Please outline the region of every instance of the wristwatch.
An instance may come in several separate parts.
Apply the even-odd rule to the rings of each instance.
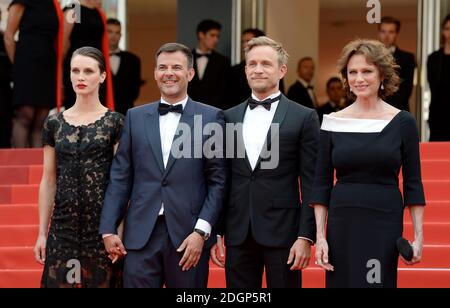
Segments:
[[[210,235],[210,234],[207,233],[200,229],[196,229],[198,228],[194,229],[194,232],[199,233],[197,234],[201,235],[205,242],[206,241],[209,239]]]

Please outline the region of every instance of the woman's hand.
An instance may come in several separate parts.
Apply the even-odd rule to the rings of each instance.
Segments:
[[[334,271],[334,267],[330,264],[329,263],[328,264],[329,260],[328,254],[329,250],[328,244],[325,238],[319,238],[316,243],[316,251],[315,255],[316,259],[316,265],[317,265],[327,271]]]
[[[46,236],[42,235],[41,235],[39,236],[38,236],[34,249],[35,260],[42,265],[44,265],[46,257],[46,244],[47,240]]]
[[[411,244],[413,251],[413,258],[411,261],[407,261],[402,258],[401,257],[402,260],[405,264],[411,266],[420,263],[422,259],[423,245],[423,240],[421,239],[417,239]]]

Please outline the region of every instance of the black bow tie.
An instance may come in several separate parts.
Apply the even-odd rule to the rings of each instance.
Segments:
[[[266,110],[270,111],[271,109],[271,104],[281,99],[281,95],[278,95],[280,96],[270,99],[270,98],[263,101],[258,101],[250,97],[248,101],[251,110],[252,110],[259,106],[263,106]]]
[[[165,115],[169,113],[169,112],[173,112],[181,114],[183,113],[183,105],[181,104],[176,105],[172,105],[160,103],[158,107],[159,114],[161,115]]]
[[[195,54],[196,60],[198,58],[205,57],[210,58],[211,54],[203,54],[197,53]]]
[[[314,86],[310,85],[309,86],[308,84],[307,89],[314,90]]]
[[[122,51],[113,51],[115,52],[110,52],[109,55],[112,56],[114,55],[119,56],[121,52]]]

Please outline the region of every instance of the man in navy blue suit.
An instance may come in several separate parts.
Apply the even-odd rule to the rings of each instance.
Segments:
[[[206,148],[217,135],[204,126],[224,128],[224,116],[221,110],[191,100],[187,94],[188,83],[194,76],[192,52],[185,45],[171,43],[161,46],[156,55],[155,79],[161,93],[161,101],[130,109],[127,113],[119,146],[111,168],[110,181],[106,192],[99,232],[103,236],[106,249],[113,260],[124,256],[124,287],[202,288],[207,286],[208,272],[209,248],[214,244],[213,237],[208,240],[223,206],[226,183],[226,164],[220,143],[213,149],[215,155],[205,155],[203,151],[198,156],[198,149]],[[125,219],[123,244],[117,233],[118,225]],[[195,133],[198,129],[212,133],[199,136]]]

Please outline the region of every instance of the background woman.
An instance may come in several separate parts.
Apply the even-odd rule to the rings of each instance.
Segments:
[[[15,109],[15,118],[13,124],[12,137],[13,147],[21,148],[28,147],[41,147],[41,133],[43,123],[50,109],[56,106],[57,100],[57,83],[58,55],[61,54],[57,47],[61,45],[62,37],[63,15],[57,0],[43,0],[39,1],[27,0],[13,0],[10,6],[7,27],[4,38],[7,52],[10,59],[13,64],[13,79],[14,85],[13,102]],[[19,41],[15,42],[14,37],[17,31],[20,31]]]

